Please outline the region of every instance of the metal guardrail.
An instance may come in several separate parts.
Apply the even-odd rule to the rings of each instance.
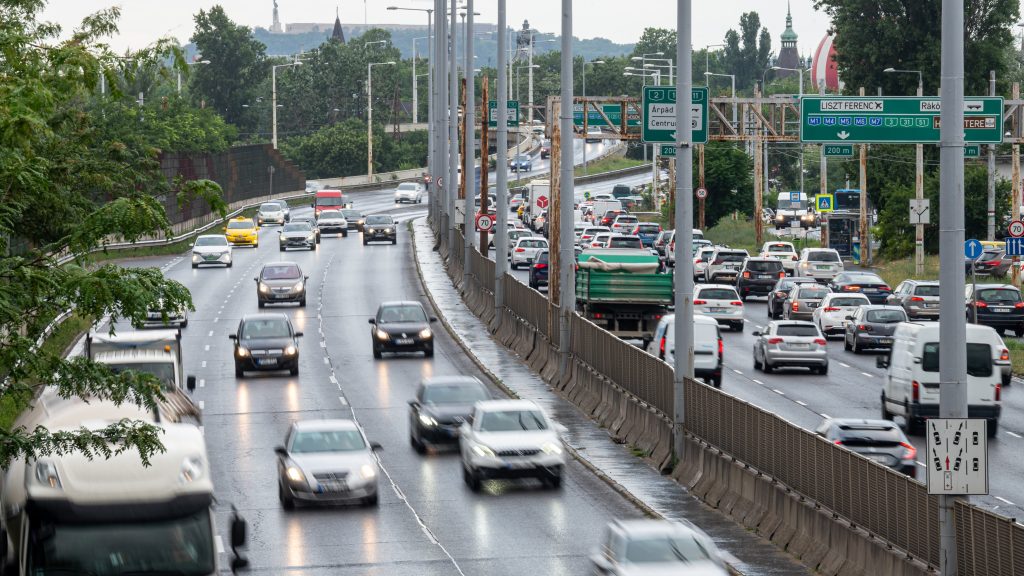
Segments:
[[[970,505],[962,501],[957,501],[954,508],[957,548],[957,567],[959,576],[979,576],[995,574],[1009,576],[1024,576],[1024,526],[1010,519]]]

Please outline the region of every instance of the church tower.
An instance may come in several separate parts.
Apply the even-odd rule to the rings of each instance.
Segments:
[[[798,37],[792,27],[792,18],[788,3],[787,5],[786,29],[781,35],[781,50],[778,57],[777,66],[784,68],[803,68],[803,61],[797,49],[797,43]],[[778,70],[778,77],[795,76],[796,73],[784,70]]]
[[[345,44],[345,39],[340,20],[340,12],[336,7],[336,18],[331,36],[331,41],[343,44]]]

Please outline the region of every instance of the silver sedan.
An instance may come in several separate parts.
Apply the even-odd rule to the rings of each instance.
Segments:
[[[807,367],[819,374],[828,374],[827,340],[813,322],[788,320],[770,322],[764,331],[752,333],[756,338],[753,350],[754,368],[769,373],[779,367]]]
[[[378,502],[378,484],[379,468],[374,452],[380,448],[379,444],[368,442],[363,431],[353,420],[301,420],[292,424],[283,446],[275,448],[277,457],[279,499],[285,509],[293,508],[296,501],[315,503],[356,502],[375,507]]]

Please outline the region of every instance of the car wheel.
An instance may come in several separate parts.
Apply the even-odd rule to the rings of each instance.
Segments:
[[[1004,388],[1010,385],[1012,380],[1012,373],[1001,376],[1001,384]]]
[[[852,340],[852,342],[851,349],[854,354],[860,354],[862,351],[860,347],[858,346],[856,336],[854,336]]]
[[[240,363],[236,362],[235,365],[235,374],[236,378],[240,378],[244,376],[244,371],[243,367]]]
[[[993,438],[997,435],[998,427],[998,419],[989,419],[987,422],[987,435],[989,438]]]
[[[299,305],[299,307],[306,307],[306,298],[304,297],[300,300]]]
[[[183,328],[182,329],[187,327],[189,322],[187,318],[186,319],[185,319],[179,324],[179,328]]]
[[[345,238],[347,238],[348,234],[347,230],[342,232],[342,237]]]
[[[281,252],[285,252],[287,250],[283,247],[279,247],[279,251]]]
[[[733,331],[740,332],[741,334],[744,330],[744,324],[745,324],[742,320],[732,324],[732,327]]]
[[[886,398],[884,392],[882,392],[881,397],[881,419],[886,420],[892,420],[892,415],[887,409],[886,402]]]
[[[374,495],[367,497],[362,500],[362,505],[369,507],[376,507],[379,502],[379,497],[376,492]]]
[[[258,308],[264,308],[266,304],[264,301],[260,300],[258,300]]]
[[[844,350],[849,351],[851,350],[851,347],[849,339],[845,333],[844,336]]]
[[[1019,338],[1024,337],[1024,326],[1020,326],[1020,327],[1014,329],[1014,335]]]
[[[258,241],[253,244],[253,245],[254,248],[258,248],[259,244],[259,242]]]
[[[413,449],[419,454],[426,454],[426,448],[423,442],[417,439],[414,435],[410,434],[410,444]]]
[[[194,269],[198,268],[198,264],[194,263],[191,265],[192,269]]]
[[[226,266],[228,268],[232,268],[233,264],[233,261],[229,261]]]
[[[463,467],[463,475],[464,481],[471,491],[478,492],[481,487],[481,480],[478,474],[474,471],[472,471],[465,467]]]
[[[716,388],[721,388],[722,381],[722,377],[720,373],[719,375],[715,376],[712,377],[712,385]]]
[[[294,498],[287,492],[283,486],[279,482],[279,489],[278,493],[280,502],[285,510],[290,510],[294,509],[295,505]]]
[[[393,246],[397,244],[397,239],[395,238],[393,238],[391,242]]]
[[[365,238],[364,238],[362,242],[363,246],[367,246],[368,242]]]
[[[762,370],[763,368],[763,364],[758,358],[756,350],[755,350],[753,354],[753,366],[755,371],[758,370]]]
[[[430,349],[424,350],[424,357],[427,358],[431,358],[434,356],[434,352],[432,348]]]
[[[817,373],[821,375],[827,375],[828,373],[828,366],[827,362],[824,366],[817,369]]]
[[[374,359],[381,359],[382,357],[382,353],[380,349],[374,348],[373,351],[373,355]]]
[[[1001,337],[1005,335],[1005,328],[996,328],[996,330],[999,336]]]
[[[562,482],[562,476],[560,472],[551,474],[546,478],[546,482],[552,487],[550,488],[557,490],[561,488]]]

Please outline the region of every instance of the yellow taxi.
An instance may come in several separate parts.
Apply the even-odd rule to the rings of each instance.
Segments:
[[[258,227],[252,218],[238,217],[230,220],[224,230],[227,240],[233,245],[251,245],[257,248],[259,243],[258,236]]]

